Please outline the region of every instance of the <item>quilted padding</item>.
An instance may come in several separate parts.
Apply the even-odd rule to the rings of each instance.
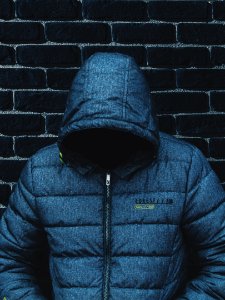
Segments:
[[[88,58],[80,69],[72,84],[67,101],[66,108],[60,128],[57,142],[39,150],[29,158],[24,167],[0,222],[0,299],[15,300],[19,299],[40,300],[46,299],[35,277],[35,269],[39,262],[38,258],[46,238],[49,246],[49,268],[52,284],[52,294],[51,299],[56,300],[176,300],[198,300],[225,299],[225,193],[218,177],[203,154],[196,146],[159,130],[154,105],[149,94],[148,86],[142,73],[132,57],[118,53],[99,52]],[[189,280],[188,273],[188,247],[193,247],[198,255],[199,271],[196,277]]]

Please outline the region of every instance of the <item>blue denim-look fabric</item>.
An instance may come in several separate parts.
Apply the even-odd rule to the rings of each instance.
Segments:
[[[0,223],[0,299],[6,296],[7,300],[28,299],[45,299],[36,280],[33,267],[38,263],[37,258],[46,234],[50,250],[49,265],[53,289],[53,300],[101,300],[103,289],[104,254],[103,215],[103,205],[105,194],[105,171],[95,165],[73,155],[71,151],[63,146],[65,139],[73,132],[89,128],[114,128],[137,135],[148,142],[151,150],[147,155],[143,152],[125,164],[121,164],[111,171],[110,249],[109,288],[108,300],[153,300],[186,299],[190,300],[225,299],[225,193],[219,180],[203,153],[195,146],[159,130],[154,105],[149,94],[149,89],[141,71],[132,57],[118,53],[98,52],[89,57],[82,66],[74,79],[69,93],[57,143],[44,147],[31,156],[22,171]],[[198,276],[190,281],[187,280],[187,245],[184,241],[184,235],[186,241],[196,249],[199,258],[200,270]],[[62,152],[62,161],[59,156],[60,148]]]

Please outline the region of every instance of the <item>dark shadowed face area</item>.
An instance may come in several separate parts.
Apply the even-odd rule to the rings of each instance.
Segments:
[[[140,137],[125,131],[115,129],[103,128],[93,128],[89,129],[84,129],[79,131],[75,131],[70,134],[65,138],[64,143],[65,148],[75,155],[77,153],[89,161],[90,161],[105,169],[112,169],[121,164],[123,164],[132,159],[138,158],[139,153],[142,153],[148,151],[150,156],[152,150],[150,142]]]

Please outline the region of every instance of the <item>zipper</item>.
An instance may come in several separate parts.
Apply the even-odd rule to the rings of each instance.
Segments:
[[[106,172],[105,183],[106,190],[104,202],[104,221],[103,225],[104,229],[104,252],[105,250],[104,257],[104,271],[103,292],[103,300],[108,300],[109,294],[109,277],[110,257],[110,218],[111,200],[110,202],[111,194],[111,190],[110,186],[111,182],[111,174],[110,172]]]

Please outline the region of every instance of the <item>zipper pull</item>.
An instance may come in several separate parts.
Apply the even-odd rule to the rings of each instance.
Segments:
[[[106,176],[106,185],[109,186],[110,184],[110,173],[107,173]]]

